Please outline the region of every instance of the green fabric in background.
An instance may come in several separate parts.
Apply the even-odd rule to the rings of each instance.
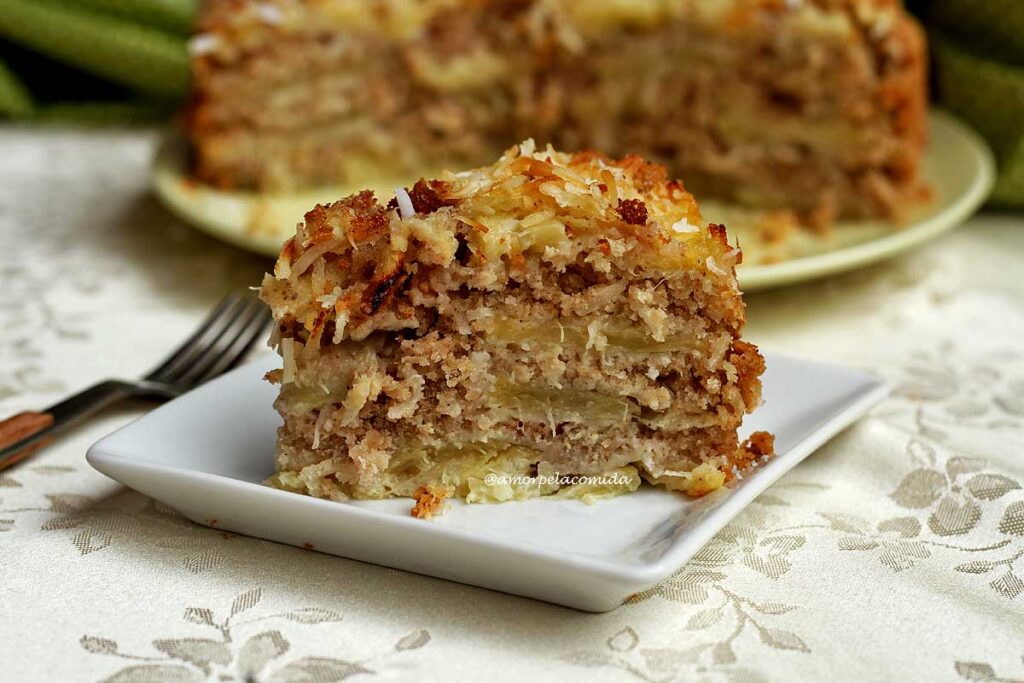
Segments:
[[[937,98],[946,108],[976,129],[989,143],[996,154],[1000,172],[998,180],[990,199],[993,204],[1008,206],[1024,206],[1024,68],[979,57],[934,32],[932,42],[935,65],[935,85]]]
[[[929,0],[924,17],[930,27],[940,30],[945,35],[969,47],[980,51],[984,56],[1001,61],[1024,65],[1024,0]]]
[[[178,108],[188,89],[189,67],[186,46],[198,0],[0,0],[0,116],[44,123],[77,123],[85,125],[120,125],[166,120]]]
[[[90,10],[184,36],[188,36],[191,32],[198,6],[198,0],[66,0],[67,4],[86,10]]]
[[[990,204],[999,207],[1024,208],[1024,0],[919,0],[909,5],[928,26],[932,55],[934,100],[977,130],[987,141],[996,155],[999,171],[997,182],[990,199]]]
[[[149,123],[168,119],[173,113],[167,106],[145,101],[99,101],[95,102],[81,101],[57,102],[38,109],[34,118],[37,122],[47,124],[73,124],[89,126],[130,125]]]
[[[24,117],[32,114],[34,107],[31,96],[20,80],[8,67],[4,62],[0,60],[0,115],[6,115],[16,117]]]
[[[0,35],[12,41],[33,49],[56,60],[72,64],[81,69],[144,93],[159,97],[180,98],[187,92],[189,69],[185,39],[162,31],[110,16],[84,10],[69,3],[45,0],[0,0]]]

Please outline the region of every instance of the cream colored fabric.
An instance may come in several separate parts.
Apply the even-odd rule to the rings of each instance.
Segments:
[[[91,470],[83,459],[88,443],[142,413],[144,405],[125,406],[96,420],[0,478],[0,681],[213,681],[462,680],[756,681],[761,680],[1024,680],[1024,219],[983,217],[911,257],[838,278],[749,297],[750,337],[770,350],[876,370],[894,383],[894,396],[767,491],[676,576],[609,614],[595,615],[202,528]],[[205,238],[168,216],[146,192],[146,170],[154,139],[150,133],[38,132],[0,129],[0,409],[4,414],[42,406],[100,377],[139,374],[161,357],[228,288],[254,283],[266,263]]]

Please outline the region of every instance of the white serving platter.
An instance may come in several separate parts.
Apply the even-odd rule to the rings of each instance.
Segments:
[[[747,418],[742,431],[767,430],[775,434],[777,456],[764,467],[730,487],[698,500],[646,486],[634,493],[588,505],[576,500],[539,500],[472,506],[455,501],[442,516],[426,521],[410,517],[411,499],[339,503],[272,489],[260,483],[273,472],[274,434],[280,420],[271,407],[277,390],[261,378],[279,359],[268,355],[180,397],[99,441],[89,449],[88,461],[96,470],[175,508],[199,524],[355,559],[596,612],[612,610],[628,597],[669,577],[760,493],[833,436],[859,418],[887,393],[883,383],[867,373],[767,354],[763,406]]]

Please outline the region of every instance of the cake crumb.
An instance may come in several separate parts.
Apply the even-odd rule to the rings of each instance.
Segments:
[[[738,471],[743,471],[759,460],[770,458],[775,455],[774,449],[775,435],[765,431],[756,431],[751,434],[740,446],[733,461]],[[727,474],[727,480],[733,479],[735,475],[730,470]]]
[[[741,449],[750,454],[755,459],[764,456],[769,456],[774,455],[774,444],[775,438],[773,434],[765,431],[753,432],[741,445]]]
[[[413,497],[417,500],[410,512],[411,516],[420,519],[431,519],[433,516],[441,514],[445,505],[445,499],[451,495],[451,492],[438,487],[430,486],[421,486],[414,492]]]

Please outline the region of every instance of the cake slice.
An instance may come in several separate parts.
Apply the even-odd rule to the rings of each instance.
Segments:
[[[793,210],[813,224],[826,225],[832,217],[896,217],[920,197],[919,163],[925,139],[927,54],[921,30],[897,0],[469,0],[211,0],[203,6],[192,48],[193,97],[186,120],[198,179],[219,187],[279,191],[325,184],[361,187],[389,178],[414,179],[442,168],[466,168],[490,162],[506,147],[525,137],[571,149],[593,148],[617,155],[634,152],[670,167],[698,197],[724,199],[759,208]]]
[[[507,151],[494,166],[419,181],[382,203],[367,191],[309,211],[262,284],[261,297],[272,307],[283,368],[268,375],[281,389],[275,406],[283,418],[277,445],[275,486],[333,500],[416,496],[418,514],[429,515],[449,495],[477,503],[548,495],[592,497],[634,490],[642,480],[697,497],[716,489],[772,449],[766,434],[738,444],[737,430],[744,416],[758,405],[763,360],[755,346],[740,339],[745,311],[733,269],[741,257],[721,226],[704,223],[692,196],[662,168],[633,155],[616,162],[596,153],[564,154],[526,142]]]

